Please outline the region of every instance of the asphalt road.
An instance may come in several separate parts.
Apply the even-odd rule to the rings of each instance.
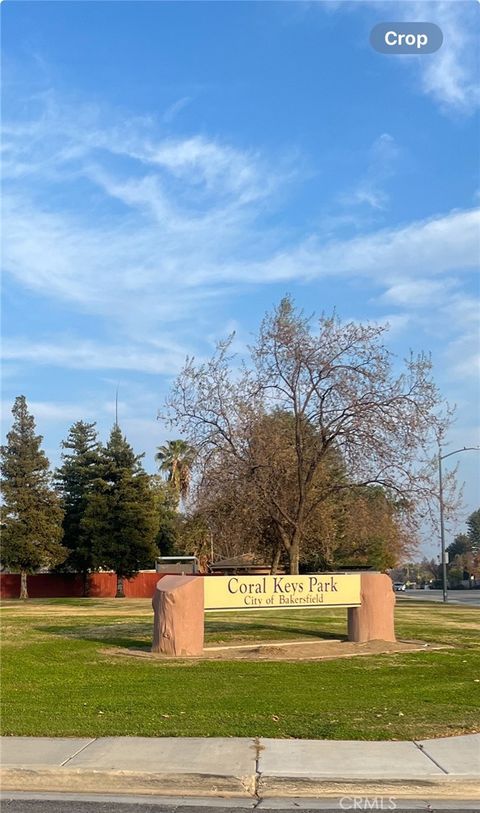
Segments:
[[[480,606],[480,590],[448,590],[448,602],[454,604],[459,604],[467,606]],[[421,590],[410,590],[400,591],[396,593],[397,599],[412,599],[417,601],[438,602],[443,602],[443,594],[441,590]]]
[[[236,802],[229,800],[230,804],[226,807],[203,800],[201,806],[160,804],[143,801],[122,802],[100,801],[69,801],[42,799],[12,799],[2,796],[2,812],[7,813],[199,813],[199,810],[206,813],[231,813],[235,810],[262,810],[271,812],[281,810],[302,811],[302,813],[341,813],[346,810],[388,811],[397,811],[397,813],[409,813],[413,811],[425,811],[429,813],[442,813],[446,811],[453,813],[477,813],[478,805],[475,801],[461,802],[453,800],[438,802],[399,800],[394,801],[386,798],[376,797],[363,799],[359,797],[345,797],[341,800],[281,799],[274,807],[269,806],[271,800],[265,800],[259,804],[242,800]]]

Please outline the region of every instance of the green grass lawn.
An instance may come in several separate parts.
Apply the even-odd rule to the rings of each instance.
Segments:
[[[312,662],[218,662],[149,660],[136,657],[118,657],[115,650],[150,646],[153,617],[149,600],[79,599],[5,601],[2,611],[2,733],[7,735],[96,736],[120,735],[155,736],[245,736],[350,739],[409,739],[480,731],[480,616],[479,609],[402,601],[396,611],[398,637],[450,644],[453,649]],[[329,638],[343,637],[346,631],[346,609],[207,614],[206,643],[307,639],[314,635]]]

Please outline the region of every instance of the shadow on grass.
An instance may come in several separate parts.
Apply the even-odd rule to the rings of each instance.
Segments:
[[[145,630],[137,625],[129,627],[125,625],[117,629],[111,626],[80,627],[77,625],[73,626],[57,625],[43,625],[35,627],[38,631],[52,635],[90,642],[94,641],[102,644],[131,649],[150,649],[152,638],[152,626],[150,623]]]
[[[328,640],[336,640],[346,638],[346,633],[328,631],[319,629],[310,629],[305,627],[283,626],[257,622],[246,625],[215,622],[206,626],[206,636],[209,637],[229,633],[233,639],[236,637],[243,640],[255,637],[255,633],[262,633],[261,643],[267,640],[262,634],[269,631],[274,637],[276,633],[288,633],[294,639],[301,637],[310,637]]]
[[[346,634],[322,630],[314,630],[302,627],[279,626],[274,624],[256,622],[246,625],[224,622],[215,622],[206,626],[206,637],[207,643],[225,642],[230,644],[239,643],[262,643],[280,641],[285,637],[282,633],[288,634],[289,639],[314,638],[321,640],[346,640]],[[153,629],[151,624],[93,625],[81,625],[77,624],[71,626],[59,625],[40,625],[35,628],[40,632],[61,637],[71,638],[90,642],[94,641],[105,645],[131,649],[149,649],[151,645]]]

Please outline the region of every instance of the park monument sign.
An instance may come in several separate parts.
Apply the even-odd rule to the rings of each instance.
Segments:
[[[166,575],[158,581],[152,603],[154,612],[153,652],[176,656],[202,656],[204,643],[204,612],[222,611],[300,609],[331,607],[348,607],[348,640],[361,643],[372,640],[395,641],[394,622],[394,596],[391,579],[386,574],[371,572],[355,573],[333,573],[279,576],[228,576]]]
[[[317,574],[297,576],[288,575],[270,576],[217,576],[204,578],[204,611],[263,609],[296,608],[301,609],[324,606],[360,606],[360,574]]]

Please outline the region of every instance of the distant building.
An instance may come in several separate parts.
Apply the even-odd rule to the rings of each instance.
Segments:
[[[214,575],[269,575],[271,572],[271,566],[259,561],[255,554],[251,553],[246,553],[239,556],[220,560],[210,564],[209,567],[210,573]],[[282,566],[277,569],[277,573],[281,574],[285,572]]]

